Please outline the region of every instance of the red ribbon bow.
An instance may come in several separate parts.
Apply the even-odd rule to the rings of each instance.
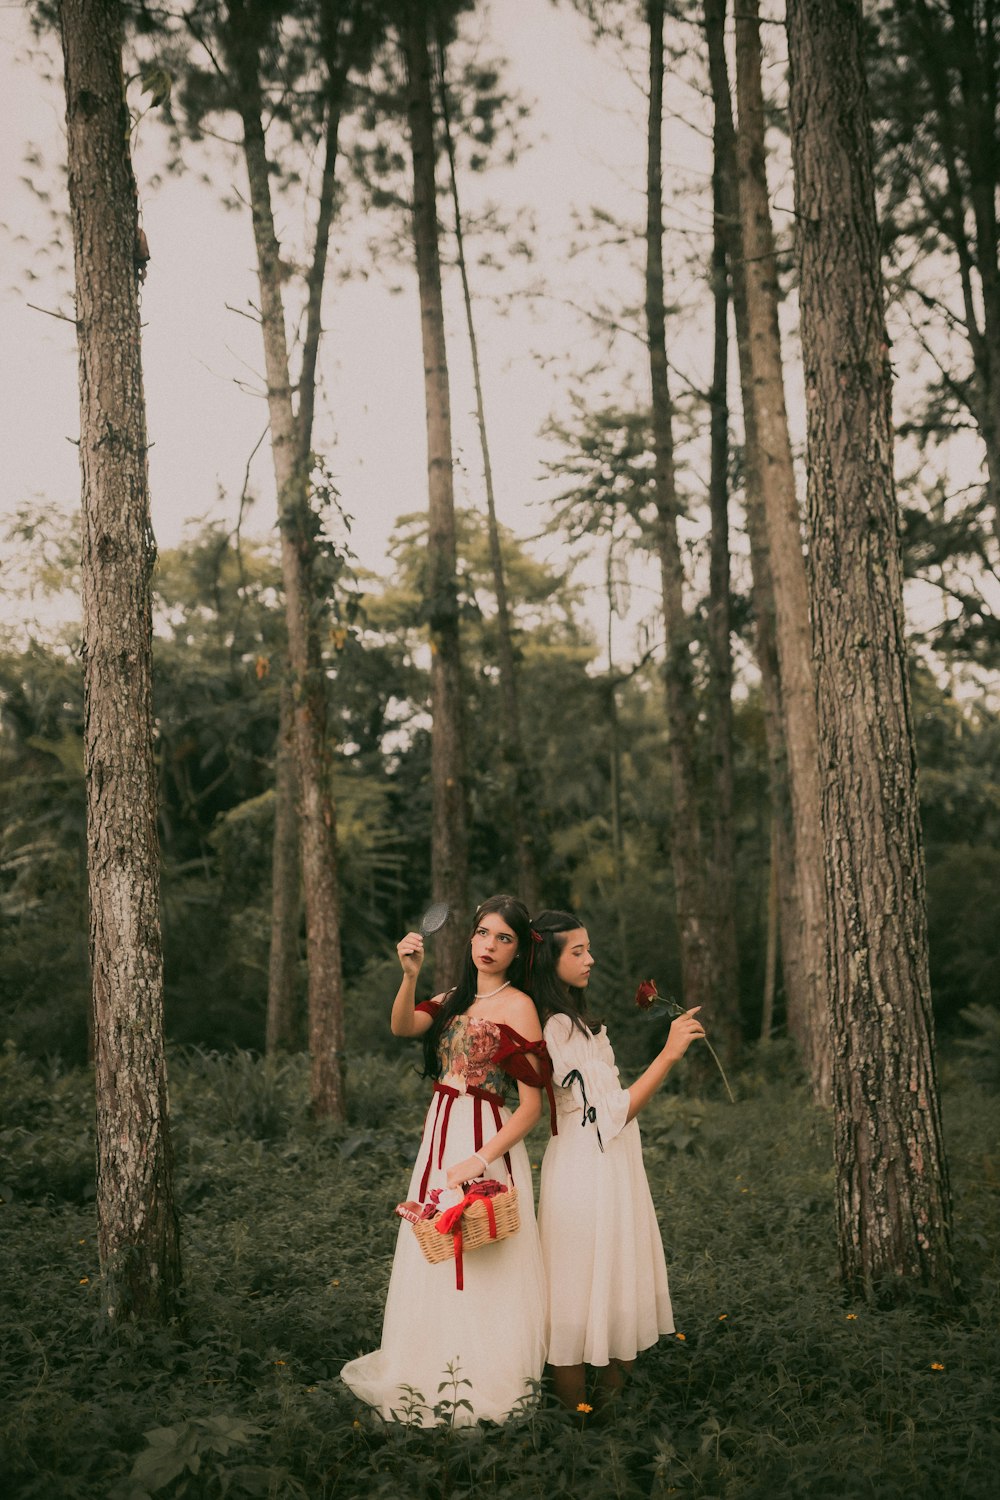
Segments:
[[[456,1286],[459,1291],[464,1289],[463,1252],[461,1219],[465,1210],[477,1202],[485,1202],[488,1220],[490,1239],[496,1239],[496,1220],[492,1198],[499,1191],[506,1191],[505,1185],[490,1179],[484,1182],[470,1184],[464,1196],[460,1202],[442,1212],[434,1222],[434,1228],[441,1234],[452,1234],[456,1272]]]

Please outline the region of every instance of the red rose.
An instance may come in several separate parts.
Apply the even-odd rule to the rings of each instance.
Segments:
[[[648,1010],[659,997],[655,981],[651,980],[644,980],[639,983],[635,997],[635,1003],[638,1008]]]

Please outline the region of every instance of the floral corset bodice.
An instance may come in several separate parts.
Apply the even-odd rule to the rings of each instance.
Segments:
[[[511,1086],[512,1080],[494,1060],[503,1038],[499,1025],[491,1021],[462,1014],[453,1018],[444,1030],[438,1044],[438,1055],[441,1067],[440,1082],[463,1093],[472,1088],[482,1089],[503,1097]]]

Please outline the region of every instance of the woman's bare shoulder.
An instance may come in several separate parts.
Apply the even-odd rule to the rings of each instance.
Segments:
[[[503,1021],[527,1040],[532,1041],[541,1040],[542,1030],[537,1010],[531,998],[523,991],[513,990],[510,995],[508,1003],[505,1007]]]

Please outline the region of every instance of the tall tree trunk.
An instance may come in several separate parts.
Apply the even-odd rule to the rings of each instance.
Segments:
[[[316,625],[316,600],[311,571],[318,525],[309,502],[309,452],[311,434],[295,413],[282,298],[282,270],[271,201],[269,166],[263,127],[256,20],[240,0],[230,0],[228,39],[242,124],[257,260],[271,440],[277,492],[289,660],[293,681],[293,711],[300,804],[301,859],[306,920],[311,1105],[316,1116],[343,1119],[346,1113],[343,1074],[343,1005],[335,823],[327,726],[326,684]],[[330,191],[327,205],[321,196],[310,288],[310,312],[318,320],[332,206],[332,169],[329,151],[323,185]],[[313,372],[304,369],[300,392],[300,413],[311,412]],[[338,115],[331,109],[327,123],[334,155]]]
[[[436,972],[439,983],[455,983],[464,958],[466,937],[468,858],[464,736],[459,629],[450,404],[435,193],[435,150],[431,75],[426,16],[422,6],[405,5],[400,30],[408,75],[407,107],[413,170],[413,233],[419,285],[427,426],[429,507],[427,605],[431,649],[432,751],[432,891],[434,900],[446,902],[458,918],[443,929],[437,941]]]
[[[518,874],[518,894],[532,912],[539,908],[539,895],[535,835],[538,824],[538,808],[524,742],[519,693],[517,657],[514,645],[501,542],[496,514],[495,497],[476,333],[464,246],[464,234],[448,105],[444,44],[439,42],[439,95],[454,215],[457,258],[460,272],[472,362],[478,427],[482,453],[490,554],[497,608],[498,658],[503,717],[500,743],[507,766],[510,791],[510,826],[515,845]]]
[[[684,568],[678,534],[679,501],[673,459],[673,408],[667,364],[667,329],[663,258],[663,0],[648,0],[646,15],[649,25],[649,123],[646,162],[646,334],[649,344],[649,380],[652,396],[652,432],[657,545],[667,646],[664,674],[670,742],[670,782],[673,798],[670,838],[685,1006],[712,1004],[715,976],[715,911],[708,888],[694,770],[694,739],[697,718],[691,650],[693,631],[684,606]]]
[[[803,956],[803,926],[794,855],[794,835],[776,635],[774,589],[760,478],[760,462],[755,421],[745,265],[739,211],[736,147],[724,37],[726,0],[705,0],[705,21],[716,128],[715,150],[719,166],[720,210],[715,222],[725,230],[738,349],[744,421],[743,469],[747,528],[750,544],[757,661],[760,672],[773,825],[773,877],[776,881],[781,938],[781,966],[787,1007],[793,1015],[809,1014],[810,997]]]
[[[292,690],[287,678],[281,684],[279,725],[275,761],[275,808],[272,857],[271,933],[265,1046],[268,1054],[293,1048],[297,1040],[296,983],[301,902],[298,826],[297,785]]]
[[[790,113],[798,235],[802,337],[808,420],[808,527],[820,744],[824,771],[823,821],[834,1049],[834,1102],[841,1274],[848,1286],[891,1303],[918,1285],[951,1296],[950,1201],[935,1074],[922,848],[904,632],[902,571],[892,465],[891,388],[872,171],[872,149],[858,0],[789,0]]]
[[[138,293],[138,224],[136,188],[129,155],[130,121],[123,90],[121,12],[117,0],[62,0],[59,12],[65,71],[69,184],[74,250],[79,366],[83,516],[82,574],[85,670],[85,731],[92,987],[95,1040],[98,1241],[104,1314],[111,1322],[135,1315],[165,1319],[174,1307],[180,1280],[179,1230],[174,1206],[162,1011],[163,991],[155,769],[151,693],[151,574],[156,552],[150,524]]]
[[[781,676],[781,697],[794,824],[794,856],[803,928],[802,952],[807,976],[808,1011],[801,1015],[790,1009],[788,1022],[804,1054],[817,1098],[830,1101],[831,1062],[825,950],[819,767],[807,580],[784,393],[775,252],[766,181],[758,0],[741,0],[736,19],[739,197],[747,298],[748,337],[756,443],[774,597],[776,636]]]
[[[772,814],[770,841],[769,875],[766,905],[766,925],[765,968],[759,1041],[765,1045],[770,1042],[773,1030],[777,964],[779,899],[777,822]]]
[[[728,394],[729,312],[728,239],[724,216],[722,141],[726,124],[716,116],[714,124],[712,285],[714,306],[714,361],[710,405],[710,564],[708,618],[709,707],[712,767],[712,847],[708,885],[716,903],[716,942],[712,1030],[730,1059],[735,1058],[741,1042],[738,953],[735,914],[733,742],[729,507],[729,409]]]
[[[683,596],[684,573],[678,535],[679,502],[675,482],[672,399],[669,391],[662,239],[662,120],[664,0],[648,0],[647,17],[650,33],[650,80],[647,171],[647,250],[645,304],[651,378],[656,532],[667,643],[664,676],[666,692],[672,792],[671,847],[685,1006],[709,1004],[712,999],[714,912],[708,891],[698,813],[694,757],[695,710],[690,621],[686,614]]]
[[[609,540],[606,564],[608,677],[606,686],[609,735],[609,793],[619,967],[623,977],[631,973],[630,953],[625,905],[625,856],[622,809],[622,759],[617,687],[619,680],[615,669],[613,649],[613,623],[616,611],[615,602],[614,553],[616,539],[613,527]]]
[[[298,1032],[295,1003],[301,905],[299,827],[301,814],[295,738],[294,695],[287,678],[287,661],[281,691],[278,735],[275,756],[275,815],[272,857],[272,908],[266,1037],[267,1052],[293,1046]],[[314,253],[308,277],[305,332],[296,419],[296,467],[307,484],[315,405],[317,363],[322,327],[322,301],[335,196],[340,111],[345,73],[336,54],[336,20],[324,19],[324,47],[327,75],[324,164],[318,203]],[[319,662],[320,648],[314,625],[310,634],[310,657]],[[343,1031],[342,1021],[335,1018],[333,1028],[340,1043]],[[327,1000],[310,991],[311,999],[325,1008]],[[304,538],[311,568],[312,548],[308,533]],[[322,1037],[328,1028],[322,1021],[317,1029]],[[324,1079],[316,1077],[314,1086],[321,1087]]]

